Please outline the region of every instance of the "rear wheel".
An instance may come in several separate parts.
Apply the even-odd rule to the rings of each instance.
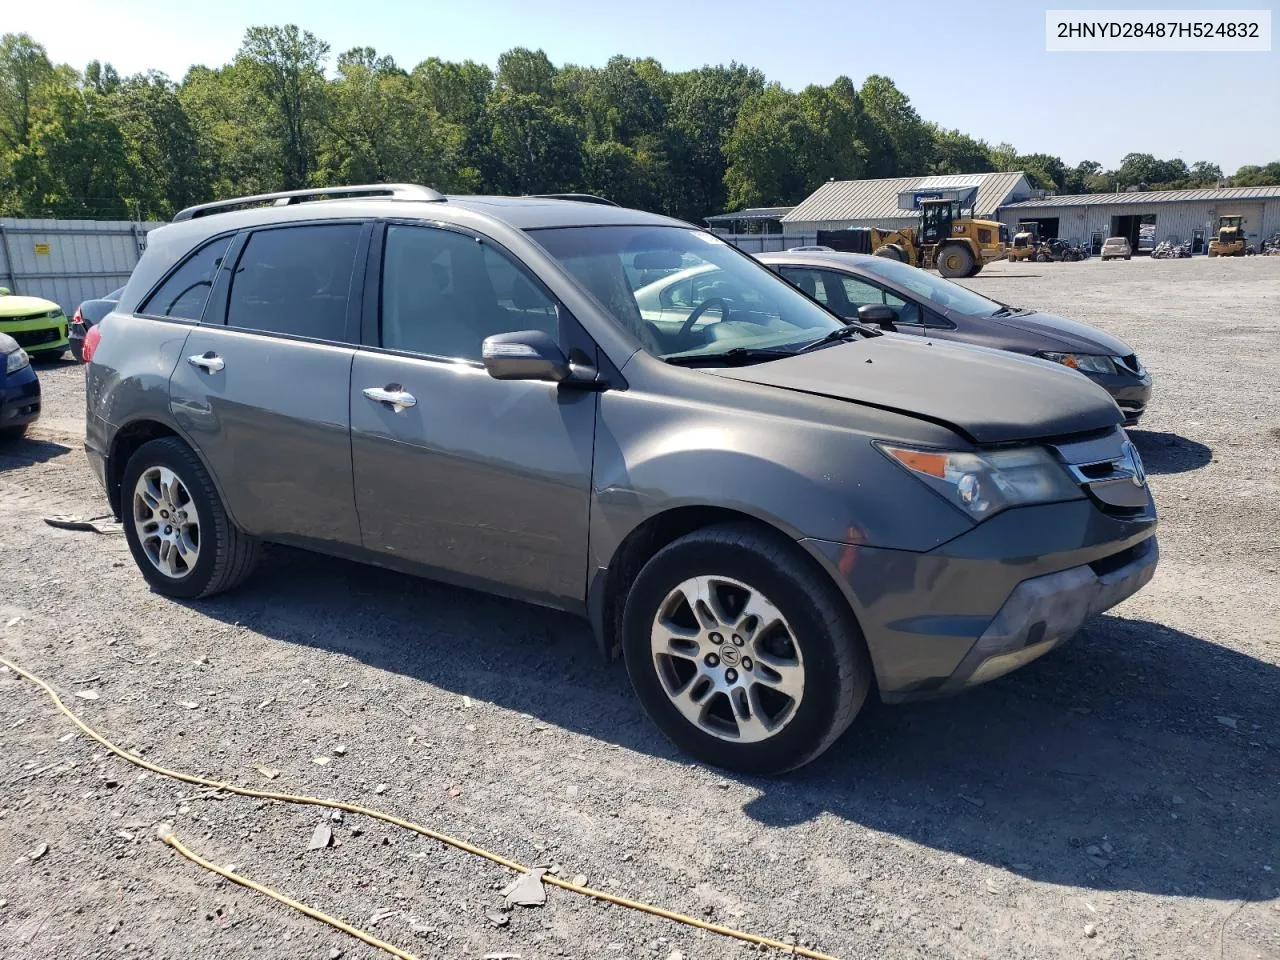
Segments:
[[[697,531],[673,542],[648,561],[635,580],[626,601],[623,625],[623,648],[629,675],[640,702],[657,725],[681,750],[709,764],[751,774],[775,774],[801,766],[827,749],[850,724],[868,695],[872,673],[865,644],[845,600],[792,542],[747,524],[728,524]]]
[[[8,427],[0,429],[0,442],[15,442],[23,438],[29,426],[24,424],[20,426]]]
[[[935,257],[935,265],[942,276],[948,278],[961,278],[973,275],[974,271],[974,258],[969,248],[961,244],[951,243],[940,248]]]
[[[259,557],[259,542],[240,531],[230,520],[208,472],[193,451],[179,439],[170,437],[147,442],[134,453],[125,468],[121,493],[121,515],[128,545],[142,574],[155,591],[174,598],[195,599],[235,587],[251,573]]]

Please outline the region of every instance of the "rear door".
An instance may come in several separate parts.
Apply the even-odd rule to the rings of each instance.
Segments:
[[[388,557],[425,566],[444,578],[571,607],[581,603],[585,593],[589,497],[597,394],[541,382],[494,381],[480,363],[482,339],[492,334],[537,329],[557,338],[567,353],[581,349],[594,362],[595,346],[533,275],[488,239],[452,228],[392,223],[380,231],[370,258],[365,336],[368,347],[355,355],[350,396],[356,496],[365,548]]]
[[[274,539],[359,545],[351,470],[349,384],[359,327],[359,307],[363,273],[356,265],[366,250],[371,226],[358,222],[323,222],[271,227],[239,236],[228,257],[234,268],[220,272],[202,323],[191,330],[170,386],[172,414],[200,449],[216,475],[233,517],[250,534]]]

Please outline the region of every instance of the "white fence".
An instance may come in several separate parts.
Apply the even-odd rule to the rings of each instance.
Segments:
[[[816,244],[816,234],[782,234],[772,233],[738,234],[713,231],[722,239],[747,253],[780,252],[798,246]]]
[[[69,315],[82,300],[99,297],[125,284],[145,247],[147,232],[162,224],[154,222],[140,223],[120,221],[0,219],[0,286],[5,286],[14,294],[42,297],[57,302]]]

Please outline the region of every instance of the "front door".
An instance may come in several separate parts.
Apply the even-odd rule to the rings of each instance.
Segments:
[[[219,278],[205,322],[190,331],[170,383],[171,412],[211,466],[233,517],[249,534],[271,539],[308,540],[356,546],[360,543],[351,474],[349,386],[359,305],[348,303],[363,226],[357,222],[266,228],[250,234],[232,272]]]
[[[556,300],[503,250],[473,234],[437,227],[390,224],[374,245],[382,283],[375,331],[365,333],[370,347],[355,354],[350,393],[355,490],[364,544],[372,552],[427,567],[446,579],[499,587],[503,591],[568,607],[581,605],[585,594],[589,502],[597,395],[541,382],[498,381],[489,377],[480,362],[482,339],[493,334],[537,329],[559,338],[562,334]]]

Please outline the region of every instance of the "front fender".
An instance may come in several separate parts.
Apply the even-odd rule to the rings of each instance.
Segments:
[[[607,568],[616,549],[638,525],[666,511],[690,506],[720,508],[763,521],[795,540],[809,538],[924,551],[956,536],[973,526],[966,518],[875,448],[876,422],[886,415],[867,409],[868,432],[828,420],[780,417],[724,406],[704,406],[671,399],[639,398],[620,392],[601,395],[593,480],[590,536],[592,569]]]

